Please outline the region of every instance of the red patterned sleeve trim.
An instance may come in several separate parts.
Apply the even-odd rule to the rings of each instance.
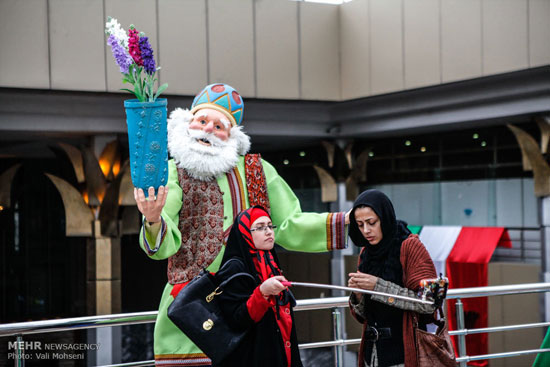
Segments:
[[[268,300],[264,298],[260,291],[260,286],[257,286],[254,291],[250,297],[247,302],[247,306],[248,312],[251,318],[255,322],[259,322],[263,317],[271,305]]]
[[[142,231],[142,235],[143,241],[145,246],[144,246],[149,256],[153,255],[159,250],[160,246],[164,240],[167,232],[167,227],[166,223],[162,217],[161,218],[161,229],[159,235],[157,235],[156,245],[152,248],[147,240],[147,238],[145,234],[146,229],[144,227]]]
[[[327,217],[326,225],[327,241],[327,250],[344,249],[347,247],[347,240],[345,224],[345,212],[339,212],[335,213],[329,213]]]

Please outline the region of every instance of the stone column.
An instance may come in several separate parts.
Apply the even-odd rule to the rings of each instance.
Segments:
[[[550,282],[550,196],[546,196],[539,198],[539,202],[541,226],[541,248],[542,252],[541,275],[541,282]],[[547,322],[550,321],[550,292],[543,293],[542,315],[542,319]]]
[[[107,314],[120,313],[121,309],[121,303],[120,256],[120,238],[115,238],[103,237],[100,232],[100,221],[93,221],[93,237],[87,240],[87,310],[89,315],[102,315]]]
[[[115,314],[121,312],[121,279],[120,239],[101,236],[100,221],[96,220],[92,223],[93,227],[92,236],[87,242],[87,315],[98,315]],[[104,365],[117,363],[121,362],[121,327],[105,327],[96,329],[90,329],[88,333],[88,342],[102,344],[97,352],[88,354],[88,365]]]
[[[344,255],[353,255],[353,246],[349,240],[347,249],[343,250],[338,250],[332,251],[331,268],[331,284],[336,285],[347,286],[347,274],[345,271],[345,266]],[[346,201],[346,187],[345,183],[341,182],[338,185],[338,198],[337,202],[331,204],[330,210],[334,212],[347,212],[352,206],[354,202]],[[332,290],[332,296],[342,296],[346,295],[346,292],[338,290]]]
[[[348,276],[345,270],[345,260],[344,256],[349,255],[353,255],[353,245],[349,239],[348,246],[345,250],[338,250],[332,251],[331,266],[331,284],[336,285],[347,286],[347,282]],[[338,198],[337,202],[331,204],[331,211],[347,212],[353,205],[353,202],[346,200],[346,186],[344,182],[341,182],[337,184],[338,186]],[[348,351],[346,347],[340,347],[341,359],[344,366],[353,366],[357,364],[356,353],[354,352]],[[346,309],[340,309],[340,320],[339,324],[340,330],[340,335],[343,339],[347,339],[348,337],[346,329],[346,320],[348,312]],[[332,290],[331,292],[333,297],[346,296],[350,294],[348,292],[337,290]]]

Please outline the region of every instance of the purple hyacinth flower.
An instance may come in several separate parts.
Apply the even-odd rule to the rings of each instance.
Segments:
[[[123,46],[119,43],[117,39],[114,35],[110,35],[107,43],[111,46],[112,52],[116,62],[119,67],[121,72],[126,74],[129,72],[129,68],[133,61],[131,57],[126,51]]]
[[[155,73],[156,69],[155,62],[153,55],[153,51],[150,44],[149,45],[148,37],[142,36],[139,40],[139,44],[143,61],[144,68],[147,73],[151,75]]]

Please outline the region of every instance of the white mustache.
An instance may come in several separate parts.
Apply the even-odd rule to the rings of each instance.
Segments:
[[[220,139],[212,133],[208,133],[201,130],[192,129],[188,128],[187,130],[190,137],[199,140],[203,139],[208,141],[213,147],[222,147],[227,145],[227,142]]]

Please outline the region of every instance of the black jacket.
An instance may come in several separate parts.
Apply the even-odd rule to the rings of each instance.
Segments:
[[[268,309],[262,319],[257,323],[252,320],[248,312],[247,303],[250,296],[260,282],[253,282],[249,277],[238,277],[228,283],[220,297],[222,311],[228,322],[232,327],[241,329],[248,328],[249,330],[242,342],[232,354],[218,366],[222,367],[236,366],[241,367],[245,366],[274,367],[287,367],[285,350],[273,309]],[[215,275],[221,281],[238,272],[247,272],[255,276],[245,266],[241,258],[237,257],[240,261],[232,261],[226,269]],[[291,309],[293,324],[291,334],[291,367],[302,367],[300,358],[293,314]]]

